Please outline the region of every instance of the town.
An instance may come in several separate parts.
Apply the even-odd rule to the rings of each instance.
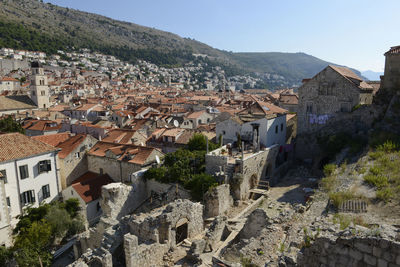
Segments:
[[[1,48],[0,120],[0,179],[0,243],[9,248],[38,221],[46,219],[50,223],[55,213],[72,221],[58,232],[51,246],[51,251],[38,253],[38,258],[51,255],[53,266],[212,266],[235,266],[269,262],[273,266],[295,266],[294,253],[300,249],[298,233],[311,217],[307,212],[319,210],[321,202],[317,179],[322,166],[327,177],[335,172],[330,162],[344,162],[336,153],[350,153],[337,143],[333,154],[322,153],[317,139],[348,133],[355,140],[366,134],[382,113],[379,101],[393,95],[391,108],[396,108],[398,96],[392,92],[399,86],[400,47],[392,47],[386,54],[386,69],[380,81],[364,81],[348,68],[330,65],[312,77],[305,77],[301,86],[273,91],[262,89],[244,89],[244,84],[251,88],[261,81],[250,77],[227,76],[219,66],[208,68],[205,63],[191,63],[184,67],[168,69],[142,61],[135,65],[126,63],[115,58],[86,50],[74,53],[59,52],[55,55]],[[366,261],[377,266],[398,266],[400,256],[398,243],[388,240],[385,246],[394,247],[390,258],[366,251],[373,241],[359,237],[352,254],[338,253],[356,262]],[[338,203],[338,208],[355,212],[366,212],[368,203],[357,197],[351,197]],[[297,263],[307,267],[312,260],[324,262],[324,258],[313,259],[311,237],[304,229],[305,247],[311,247]],[[319,233],[326,223],[318,216],[313,229]],[[359,141],[349,149],[356,155],[362,147]],[[35,219],[32,215],[41,208],[44,213]],[[337,248],[344,245],[337,241]]]

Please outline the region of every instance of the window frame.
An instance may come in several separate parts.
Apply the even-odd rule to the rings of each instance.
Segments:
[[[4,180],[4,184],[7,184],[8,182],[7,178],[7,174],[6,169],[1,169],[3,170],[0,170],[1,175],[2,173],[2,179]]]
[[[51,171],[52,170],[51,165],[51,160],[43,160],[38,162],[38,172],[39,174]]]
[[[49,184],[45,184],[47,185],[42,186],[42,196],[43,200],[49,198],[51,195],[50,191],[50,187]]]
[[[22,193],[21,192],[20,198],[21,196],[21,201],[22,205],[34,204],[36,201],[35,191],[33,190],[28,190]]]
[[[29,169],[27,164],[23,165],[21,165],[19,166],[19,170],[20,178],[21,180],[29,178]],[[22,171],[23,170],[25,171]]]

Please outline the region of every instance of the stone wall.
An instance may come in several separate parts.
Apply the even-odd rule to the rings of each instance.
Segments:
[[[205,195],[204,200],[205,198],[205,217],[208,218],[223,215],[231,208],[233,204],[233,200],[230,194],[230,188],[229,184],[224,184],[219,186],[218,186],[209,190]]]
[[[128,233],[124,237],[124,241],[125,263],[126,267],[148,266],[150,267],[163,266],[163,256],[168,250],[168,246],[165,244],[154,243],[152,244],[144,244],[138,245],[138,238],[134,235]]]
[[[203,220],[203,206],[199,203],[194,203],[188,200],[181,200],[179,199],[163,208],[156,209],[149,213],[138,216],[133,215],[129,223],[131,233],[137,236],[140,242],[149,241],[164,244],[168,244],[168,247],[176,247],[176,229],[182,222],[187,224],[187,238],[191,238],[201,233],[204,229]]]
[[[243,170],[241,174],[236,175],[231,182],[233,193],[234,198],[242,200],[248,199],[250,194],[250,190],[256,185],[257,185],[259,180],[264,180],[268,181],[272,184],[276,182],[277,177],[273,175],[275,167],[275,161],[277,156],[279,152],[279,145],[275,145],[265,149],[244,158],[244,160],[239,162],[244,166],[240,168]]]
[[[229,157],[226,153],[226,156],[222,155],[221,156],[221,151],[223,148],[226,152],[227,150],[226,146],[222,146],[221,148],[215,150],[210,153],[205,155],[206,173],[212,175],[214,175],[219,172],[227,170],[226,169],[228,164],[228,159]]]
[[[316,267],[319,266],[355,266],[370,267],[374,266],[379,267],[400,267],[400,243],[379,238],[368,237],[362,238],[339,238],[335,240],[323,237],[316,240],[309,248],[305,248],[302,256],[300,260],[298,260],[298,266]]]

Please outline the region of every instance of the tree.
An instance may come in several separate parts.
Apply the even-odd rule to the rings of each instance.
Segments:
[[[24,134],[25,134],[25,129],[17,122],[10,116],[8,116],[0,120],[0,132],[18,132]]]
[[[31,226],[27,229],[23,228],[20,234],[16,238],[14,247],[15,251],[15,258],[19,266],[50,266],[52,257],[49,251],[48,251],[51,241],[52,230],[50,225],[44,220],[40,221],[33,222]]]
[[[207,137],[200,133],[195,133],[191,138],[189,141],[187,146],[190,151],[206,151],[207,149]],[[210,151],[216,149],[218,146],[212,142],[210,140],[208,143]]]

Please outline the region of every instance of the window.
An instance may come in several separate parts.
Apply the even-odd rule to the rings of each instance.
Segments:
[[[49,198],[50,196],[50,191],[49,184],[42,186],[42,189],[43,199]]]
[[[312,113],[313,111],[313,107],[312,103],[308,103],[306,107],[306,112],[308,113]]]
[[[34,190],[28,190],[30,191],[26,191],[21,194],[21,201],[23,205],[30,204],[30,203],[34,203],[35,201],[35,195]]]
[[[32,95],[35,96],[36,94],[36,92],[34,91],[32,91]]]
[[[41,96],[45,96],[45,94],[46,96],[45,91],[41,91]]]
[[[21,165],[23,166],[19,166],[20,176],[21,179],[24,179],[29,177],[28,166],[29,165]]]
[[[80,158],[80,152],[76,152],[75,154],[75,158]]]
[[[1,173],[0,178],[3,179],[5,184],[7,183],[7,176],[5,168],[4,170],[0,170],[0,175]]]
[[[275,129],[275,133],[278,133],[278,125],[276,125]]]
[[[224,131],[222,131],[222,134],[225,135],[227,133]]]
[[[6,197],[6,202],[8,207],[11,207],[10,198],[11,197]]]
[[[49,160],[43,160],[45,161],[40,161],[38,165],[38,170],[39,174],[45,172],[51,171],[51,161]]]
[[[283,131],[283,122],[281,125],[281,131]]]

